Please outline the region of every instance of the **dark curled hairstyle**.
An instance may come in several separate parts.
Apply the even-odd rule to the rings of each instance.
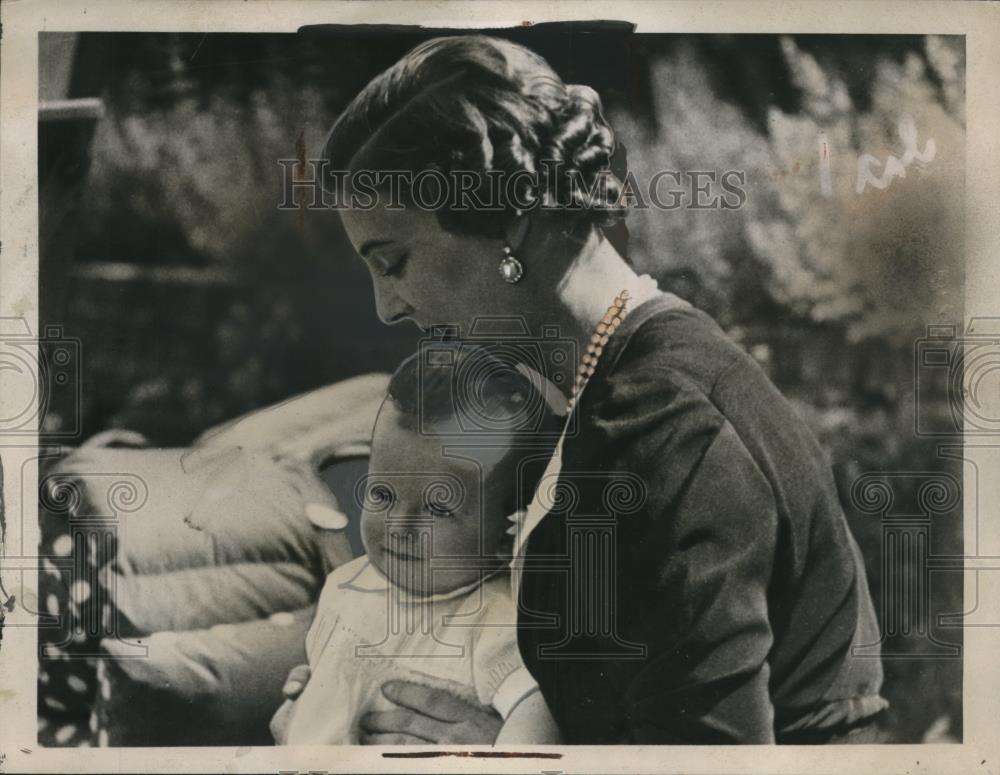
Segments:
[[[455,342],[439,342],[404,360],[390,379],[386,398],[403,416],[404,423],[414,431],[447,436],[447,443],[488,444],[509,443],[517,460],[529,454],[533,459],[520,466],[516,492],[512,482],[510,511],[526,507],[532,497],[562,429],[563,418],[552,409],[537,386],[512,363],[494,354],[486,346]]]
[[[487,172],[512,183],[508,198],[506,185],[498,187],[502,194],[492,213],[476,208],[436,210],[442,227],[449,231],[498,237],[515,209],[543,208],[565,214],[575,225],[611,227],[623,217],[625,207],[620,201],[622,185],[609,168],[615,145],[614,133],[603,116],[599,95],[587,85],[566,85],[542,58],[523,46],[501,39],[480,35],[434,38],[419,45],[369,83],[340,116],[327,138],[324,154],[327,171],[394,170],[413,172],[436,170],[447,176],[468,170],[486,185]]]

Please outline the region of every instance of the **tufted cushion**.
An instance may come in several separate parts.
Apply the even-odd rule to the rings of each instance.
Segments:
[[[373,375],[337,384],[258,412],[207,434],[192,449],[81,449],[61,462],[42,487],[42,542],[41,607],[53,615],[40,632],[39,714],[41,743],[49,745],[245,745],[271,743],[267,725],[280,701],[280,688],[289,668],[304,661],[304,638],[313,605],[328,571],[355,554],[357,506],[352,488],[365,469],[365,448],[385,384],[385,376]],[[310,521],[305,505],[326,499],[327,506],[346,513],[337,530],[320,529]],[[347,457],[322,473],[324,462]]]
[[[268,722],[281,701],[280,687],[290,668],[305,661],[304,639],[314,611],[312,606],[293,612],[280,612],[267,618],[232,624],[218,624],[208,629],[177,632],[159,632],[135,641],[149,648],[146,658],[133,659],[117,640],[104,640],[107,657],[99,662],[97,695],[91,725],[98,745],[122,746],[139,745],[271,745]]]
[[[177,453],[151,452],[142,475],[150,486],[146,506],[125,518],[116,558],[105,577],[108,597],[117,616],[117,637],[104,637],[100,665],[104,678],[97,701],[97,742],[118,745],[244,745],[269,743],[267,722],[280,702],[280,686],[287,671],[304,659],[304,638],[312,605],[321,588],[328,567],[316,531],[304,512],[311,494],[301,491],[301,480],[264,453],[241,451],[188,472]],[[192,522],[190,512],[205,509],[226,517],[208,529]],[[180,505],[176,492],[201,493],[198,498]]]
[[[304,513],[308,495],[298,491],[294,477],[263,454],[245,451],[194,471],[185,471],[182,456],[175,451],[149,451],[131,464],[131,471],[140,472],[149,484],[149,499],[141,509],[125,517],[116,560],[107,579],[109,596],[119,617],[119,634],[125,638],[154,632],[201,629],[215,624],[240,622],[308,606],[317,595],[325,574],[324,561],[314,528]],[[211,509],[233,515],[225,530],[206,530],[192,525],[189,516],[194,506],[208,500]]]
[[[86,472],[75,470],[72,484],[80,490],[68,514],[48,513],[43,534],[42,604],[58,618],[58,625],[41,630],[43,649],[38,701],[46,722],[42,734],[50,744],[69,745],[105,737],[81,734],[96,700],[104,717],[126,723],[119,727],[121,744],[192,744],[200,725],[192,723],[194,710],[214,708],[233,723],[216,727],[215,744],[262,742],[286,671],[304,659],[303,642],[310,607],[321,589],[327,566],[316,530],[304,513],[307,494],[299,492],[298,479],[262,453],[242,452],[193,471],[185,471],[183,450],[101,450],[100,465],[89,459]],[[207,497],[212,506],[241,516],[225,535],[188,524],[188,514]],[[118,679],[117,701],[100,700],[95,672],[99,667]],[[133,483],[135,494],[125,511],[115,513],[116,490]],[[173,740],[161,717],[166,707],[186,707],[176,720]],[[157,701],[134,704],[138,696]],[[234,631],[243,641],[232,641]]]

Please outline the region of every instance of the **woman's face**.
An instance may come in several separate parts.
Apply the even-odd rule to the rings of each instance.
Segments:
[[[498,271],[503,245],[500,239],[450,233],[441,227],[435,213],[410,206],[398,210],[378,206],[370,210],[343,210],[341,215],[348,237],[370,271],[373,281],[377,311],[382,321],[389,324],[409,319],[425,331],[436,325],[459,325],[462,336],[467,336],[477,316],[511,315],[513,287],[502,280]]]

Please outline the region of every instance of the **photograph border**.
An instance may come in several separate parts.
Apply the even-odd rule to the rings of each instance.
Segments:
[[[543,22],[598,20],[628,21],[641,33],[964,34],[967,57],[965,320],[1000,315],[1000,5],[970,2],[821,2],[657,0],[612,5],[584,0],[545,2],[409,2],[356,0],[345,2],[206,0],[145,0],[140,4],[116,0],[83,4],[54,0],[23,0],[3,4],[0,56],[0,242],[0,318],[23,320],[31,332],[38,332],[38,33],[45,31],[293,32],[307,24],[392,24],[444,28],[517,27]],[[0,646],[0,772],[196,771],[255,772],[491,772],[878,773],[1000,773],[1000,743],[996,728],[1000,712],[1000,579],[1000,477],[988,478],[988,467],[965,466],[965,611],[978,610],[977,622],[993,615],[997,623],[964,627],[963,740],[962,744],[818,746],[532,746],[108,748],[41,748],[37,743],[36,717],[37,633],[20,605],[7,615]],[[37,590],[37,458],[43,452],[34,433],[0,441],[6,532],[0,569],[8,589]],[[24,405],[36,383],[26,379],[11,385],[5,376],[0,407]],[[1000,446],[1000,434],[966,439],[964,458],[975,462],[976,451]],[[1000,418],[1000,396],[989,397],[997,405],[980,409]]]

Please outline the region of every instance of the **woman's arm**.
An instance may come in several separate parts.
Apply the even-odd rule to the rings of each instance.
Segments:
[[[770,694],[768,656],[774,643],[768,597],[771,584],[792,584],[795,580],[773,577],[780,530],[777,503],[770,483],[739,434],[704,393],[647,365],[646,354],[628,367],[629,382],[607,398],[598,392],[597,410],[581,403],[597,417],[595,428],[564,447],[560,481],[590,508],[609,503],[609,493],[617,487],[630,492],[615,509],[613,563],[587,564],[589,589],[613,590],[618,604],[610,612],[597,596],[588,598],[597,622],[610,613],[606,643],[630,659],[575,660],[558,654],[593,647],[574,633],[570,616],[581,598],[555,571],[541,570],[524,574],[520,588],[522,608],[558,617],[557,627],[524,628],[519,634],[526,666],[541,686],[566,741],[666,744],[772,743],[774,711]],[[529,551],[538,556],[566,556],[573,551],[565,520],[543,521],[532,535]]]
[[[682,494],[668,508],[650,514],[641,536],[661,548],[662,558],[654,551],[645,556],[654,573],[652,586],[634,587],[631,576],[626,581],[647,604],[647,621],[634,623],[629,631],[639,631],[649,651],[646,663],[630,680],[625,695],[630,707],[629,741],[635,743],[773,743],[773,709],[770,696],[768,655],[774,642],[767,598],[778,531],[776,508],[771,487],[731,426],[727,422],[719,430],[688,477]]]
[[[496,744],[559,744],[561,740],[558,728],[538,687],[518,702],[508,715],[496,739]]]

